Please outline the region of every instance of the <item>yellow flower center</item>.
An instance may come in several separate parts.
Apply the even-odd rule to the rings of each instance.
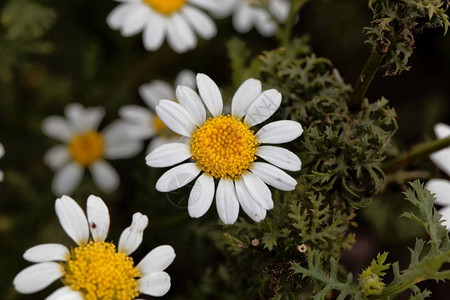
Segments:
[[[158,12],[162,14],[169,15],[180,10],[185,4],[186,0],[143,0],[145,3],[149,5]]]
[[[153,122],[153,126],[158,136],[163,137],[174,137],[178,135],[175,133],[167,127],[163,121],[157,116],[154,116]]]
[[[253,131],[238,118],[233,117],[229,115],[210,118],[199,128],[195,132],[192,136],[191,150],[195,161],[202,170],[216,178],[234,178],[241,175],[249,168],[251,164],[256,158],[255,154],[257,149],[258,143]]]
[[[77,135],[72,140],[69,145],[69,150],[72,157],[74,161],[82,165],[87,166],[92,164],[103,157],[104,147],[104,142],[103,138],[101,134],[95,131],[89,131],[89,132]]]
[[[91,241],[86,245],[77,247],[73,250],[70,258],[65,265],[65,269],[66,273],[63,279],[64,284],[71,287],[73,290],[80,291],[84,296],[86,300],[104,300],[108,299],[121,300],[129,300],[133,299],[139,295],[136,278],[140,275],[138,270],[134,265],[132,258],[121,252],[116,252],[116,248],[114,244],[105,242],[95,242]]]

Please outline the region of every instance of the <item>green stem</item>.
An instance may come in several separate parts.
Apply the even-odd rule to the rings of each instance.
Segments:
[[[353,93],[348,103],[350,110],[356,110],[360,109],[360,107],[369,86],[380,66],[386,54],[380,53],[374,48],[362,71],[355,84]]]
[[[400,156],[383,164],[382,169],[386,172],[392,172],[401,169],[411,162],[419,158],[424,157],[439,150],[446,148],[450,146],[450,137],[442,139],[434,140],[430,142],[421,144],[413,148],[411,151]]]
[[[299,0],[295,1],[296,0],[292,1],[291,7],[288,18],[281,37],[281,45],[286,47],[287,46],[288,46],[290,41],[294,24],[299,11],[309,0]]]

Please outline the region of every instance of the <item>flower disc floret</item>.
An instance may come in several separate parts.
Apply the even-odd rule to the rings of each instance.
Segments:
[[[94,163],[103,157],[104,149],[104,140],[101,134],[95,131],[89,131],[89,132],[77,135],[73,138],[69,145],[69,150],[72,157],[74,161],[84,166],[88,166]]]
[[[209,118],[201,127],[196,130],[192,136],[193,139],[191,145],[192,156],[199,167],[205,172],[216,178],[234,178],[241,175],[250,168],[252,162],[256,160],[256,153],[258,144],[254,132],[238,118],[229,115],[225,116],[222,115],[214,118]]]
[[[186,0],[142,0],[149,5],[158,12],[162,14],[169,15],[178,11],[185,5]]]
[[[95,242],[91,241],[86,245],[75,248],[72,252],[71,258],[66,262],[66,274],[63,280],[66,285],[70,286],[73,290],[80,291],[84,295],[87,300],[105,299],[128,300],[133,299],[139,295],[136,278],[140,275],[138,270],[134,265],[132,258],[122,252],[117,252],[114,244],[105,242]]]

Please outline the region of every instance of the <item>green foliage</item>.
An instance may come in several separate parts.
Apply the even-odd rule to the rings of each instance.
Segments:
[[[386,55],[383,66],[386,70],[386,75],[397,75],[404,71],[408,71],[410,68],[408,64],[409,59],[413,53],[415,41],[415,35],[421,32],[426,28],[444,28],[444,35],[447,31],[450,23],[445,12],[449,3],[444,0],[370,0],[369,5],[374,12],[373,20],[370,27],[364,29],[368,38],[366,42],[370,44],[381,54]]]
[[[382,280],[382,276],[386,275],[385,270],[389,269],[390,264],[385,264],[388,254],[386,252],[382,254],[378,254],[377,258],[373,260],[370,266],[362,272],[359,276],[359,280],[363,295],[368,296],[373,295],[377,295],[381,293],[385,286],[384,282]]]
[[[56,19],[56,15],[54,11],[30,0],[10,0],[3,9],[0,16],[0,21],[2,26],[6,32],[5,36],[0,36],[0,80],[6,81],[10,81],[12,77],[12,68],[19,66],[23,67],[25,65],[23,61],[26,57],[35,54],[45,54],[50,53],[53,49],[53,44],[42,39],[45,34],[51,27]]]

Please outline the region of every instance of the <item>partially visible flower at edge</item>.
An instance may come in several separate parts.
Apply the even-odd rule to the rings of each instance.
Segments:
[[[298,138],[303,132],[302,126],[297,122],[288,120],[275,121],[264,126],[255,134],[250,128],[267,120],[280,107],[282,95],[274,89],[263,91],[260,80],[248,79],[239,87],[232,100],[231,115],[223,115],[223,100],[219,89],[212,79],[203,74],[197,74],[197,84],[200,94],[185,86],[179,86],[176,91],[178,103],[168,100],[161,100],[156,107],[157,114],[169,128],[183,136],[184,141],[163,145],[157,148],[146,157],[146,163],[152,167],[167,167],[177,165],[163,174],[156,184],[156,190],[163,192],[170,192],[188,184],[200,174],[190,193],[188,203],[188,211],[191,217],[198,218],[204,215],[211,205],[215,194],[217,211],[223,223],[232,224],[237,220],[240,206],[249,217],[258,222],[264,219],[267,211],[273,208],[272,194],[267,184],[284,191],[290,191],[295,189],[297,181],[281,169],[292,171],[300,171],[301,162],[298,156],[284,148],[260,144],[282,144]],[[213,117],[207,118],[206,107]],[[257,156],[267,161],[255,161]],[[215,178],[219,181],[215,190]],[[194,161],[181,163],[189,159]]]
[[[130,300],[135,298],[141,293],[153,296],[162,296],[170,290],[170,277],[164,270],[174,261],[175,253],[172,247],[167,245],[159,246],[151,251],[135,266],[133,260],[130,256],[140,245],[143,239],[143,232],[148,224],[148,218],[140,213],[134,213],[131,226],[125,229],[120,236],[117,250],[114,244],[106,241],[110,224],[110,218],[108,209],[104,202],[98,197],[90,195],[87,201],[87,218],[80,206],[71,197],[63,196],[55,201],[55,210],[62,227],[69,237],[76,242],[77,246],[71,250],[60,244],[41,244],[28,249],[24,254],[24,259],[35,264],[28,267],[17,274],[13,281],[15,289],[22,294],[31,294],[44,289],[60,278],[65,286],[58,289],[45,299],[49,300],[66,299],[82,300],[107,299]]]
[[[270,13],[258,3],[258,0],[226,0],[234,3],[232,7],[233,13],[232,20],[234,29],[240,33],[247,33],[254,27],[262,36],[269,37],[275,35],[277,30],[277,25],[274,20],[275,18],[278,22],[283,23],[287,20],[291,5],[289,0],[264,0],[259,2],[267,2]]]
[[[450,181],[446,179],[439,179],[435,178],[428,181],[425,186],[430,191],[435,194],[436,198],[435,203],[444,207],[439,210],[439,212],[442,216],[443,221],[443,225],[446,226],[448,231],[450,231]],[[450,147],[438,151],[430,155],[430,158],[436,166],[446,173],[450,177]],[[435,134],[437,138],[442,139],[450,136],[450,126],[442,123],[437,123],[434,127]]]
[[[5,153],[5,149],[2,143],[0,143],[0,158],[2,158],[3,157]],[[2,182],[4,178],[4,174],[0,169],[0,182]]]
[[[175,87],[166,82],[161,80],[155,80],[147,84],[141,85],[138,92],[148,107],[148,108],[136,105],[126,105],[119,110],[119,114],[130,128],[129,132],[136,138],[143,140],[151,138],[152,139],[147,148],[147,154],[159,146],[168,143],[180,141],[180,136],[169,129],[154,113],[155,108],[161,99],[168,99],[176,101],[175,88],[176,86],[183,85],[194,89],[196,88],[195,75],[191,70],[183,70],[176,76],[175,83]]]
[[[71,194],[80,184],[86,167],[90,170],[95,184],[104,192],[111,192],[117,188],[120,181],[119,176],[115,170],[105,159],[113,159],[128,158],[137,154],[142,148],[142,143],[131,136],[123,121],[115,121],[100,132],[98,128],[104,116],[104,109],[100,107],[86,108],[76,102],[65,106],[65,118],[58,116],[47,117],[42,123],[42,129],[45,134],[50,137],[64,143],[53,147],[47,151],[44,157],[44,162],[52,169],[56,171],[52,184],[53,191],[56,195]]]
[[[113,29],[121,31],[121,35],[125,37],[131,36],[143,31],[143,43],[145,48],[149,51],[156,51],[161,47],[166,37],[169,45],[175,52],[182,53],[195,48],[197,45],[197,40],[195,32],[203,38],[208,40],[215,36],[217,32],[216,26],[212,19],[204,12],[201,9],[208,11],[217,11],[221,7],[219,2],[207,0],[121,0],[121,4],[114,8],[107,18],[107,24]]]

